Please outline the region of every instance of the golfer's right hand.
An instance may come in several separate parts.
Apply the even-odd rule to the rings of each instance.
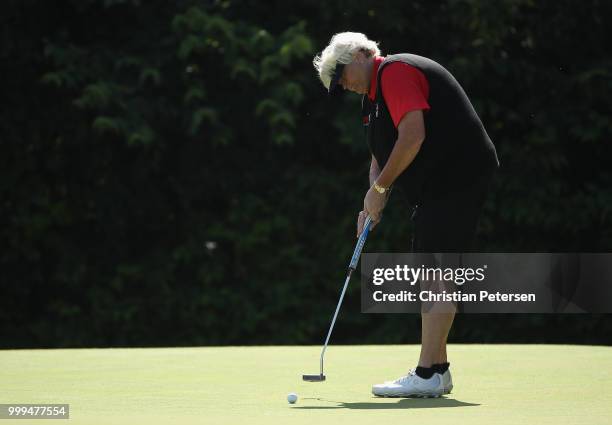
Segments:
[[[357,233],[356,237],[359,238],[363,230],[366,218],[367,218],[367,214],[365,211],[361,211],[358,215],[357,222]],[[370,230],[371,230],[375,227],[377,223],[373,221],[372,221],[370,225]]]

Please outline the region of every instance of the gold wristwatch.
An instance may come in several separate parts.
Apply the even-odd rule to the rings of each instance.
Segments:
[[[374,181],[373,187],[377,192],[381,194],[385,194],[389,189],[390,188],[385,188],[379,185],[375,182]]]

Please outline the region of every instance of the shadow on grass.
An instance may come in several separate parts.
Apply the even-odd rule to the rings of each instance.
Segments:
[[[444,397],[423,399],[419,398],[403,398],[394,403],[390,403],[388,398],[382,398],[372,397],[372,399],[379,401],[365,402],[343,402],[318,398],[305,398],[302,400],[316,400],[331,403],[337,403],[337,406],[301,406],[291,407],[294,409],[303,409],[307,410],[316,409],[355,409],[359,410],[378,409],[384,410],[389,409],[437,408],[462,407],[480,406],[481,404],[464,402],[457,400]]]

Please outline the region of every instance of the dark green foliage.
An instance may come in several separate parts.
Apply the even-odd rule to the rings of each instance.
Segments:
[[[331,316],[354,243],[354,223],[367,188],[368,154],[361,132],[358,97],[327,98],[310,62],[336,31],[359,30],[380,41],[384,53],[411,52],[431,57],[452,71],[471,97],[499,151],[502,167],[488,200],[480,234],[482,249],[502,251],[610,251],[612,244],[611,100],[612,60],[608,49],[610,5],[606,2],[461,1],[431,2],[261,2],[203,1],[156,2],[88,0],[47,2],[11,1],[3,6],[1,39],[3,112],[0,116],[1,208],[2,223],[0,347],[27,347],[320,343]],[[611,343],[611,316],[549,316],[459,317],[452,334],[455,341],[507,341]],[[415,342],[420,336],[417,316],[359,315],[359,284],[353,282],[334,338],[335,342]],[[367,245],[369,251],[408,251],[410,235],[409,212],[401,195],[395,195]]]

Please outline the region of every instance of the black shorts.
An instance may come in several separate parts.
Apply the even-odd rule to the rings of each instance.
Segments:
[[[431,186],[426,189],[420,204],[414,207],[412,217],[413,226],[412,245],[412,252],[468,252],[472,250],[479,217],[484,203],[489,185],[493,175],[488,173],[470,182],[463,185],[456,189],[450,190],[446,187]]]

